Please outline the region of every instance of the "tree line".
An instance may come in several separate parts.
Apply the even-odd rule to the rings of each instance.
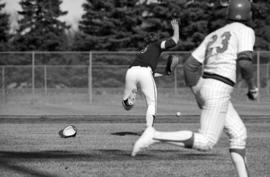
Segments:
[[[165,0],[160,3],[139,3],[139,0],[86,0],[82,5],[84,11],[79,22],[79,29],[73,33],[69,33],[70,26],[65,22],[58,19],[69,12],[59,9],[64,0],[20,0],[19,3],[22,9],[17,12],[19,16],[18,27],[14,33],[10,33],[9,13],[4,12],[5,4],[2,0],[0,0],[0,51],[92,51],[136,51],[143,48],[145,36],[150,32],[155,32],[160,34],[161,38],[165,38],[170,36],[172,32],[170,25],[170,19],[177,18],[181,21],[181,39],[176,50],[191,50],[198,45],[206,34],[218,28],[226,22],[226,8],[222,7],[217,1],[210,0],[200,1],[195,1],[195,3],[188,5],[182,0]],[[256,37],[255,50],[270,50],[270,2],[266,0],[257,0],[253,5],[253,20],[248,24],[255,29]]]

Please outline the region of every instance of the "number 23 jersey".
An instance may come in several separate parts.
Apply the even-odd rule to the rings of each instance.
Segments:
[[[202,43],[192,52],[192,55],[195,59],[204,64],[204,72],[215,74],[225,77],[235,82],[236,80],[236,64],[238,56],[246,52],[252,53],[255,41],[255,34],[253,29],[241,23],[237,22],[233,22],[222,27],[206,36]]]

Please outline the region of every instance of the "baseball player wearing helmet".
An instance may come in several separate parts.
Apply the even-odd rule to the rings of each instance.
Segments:
[[[154,75],[157,65],[160,59],[160,55],[163,51],[175,46],[179,40],[179,26],[177,20],[173,19],[171,23],[173,30],[173,34],[171,38],[163,40],[158,40],[157,35],[150,33],[147,40],[150,42],[142,51],[137,54],[136,58],[129,68],[126,72],[125,79],[125,87],[122,102],[123,107],[127,110],[130,110],[134,105],[136,97],[137,91],[137,86],[139,86],[142,92],[145,97],[147,106],[146,119],[146,126],[152,126],[155,118],[156,113],[157,101],[157,90],[153,75]]]
[[[185,63],[184,68],[185,80],[187,84],[191,89],[201,110],[200,121],[200,128],[198,133],[187,130],[183,131],[163,132],[155,130],[153,127],[147,128],[135,144],[131,155],[134,156],[141,150],[155,143],[167,143],[176,145],[187,148],[191,148],[203,151],[211,150],[218,141],[224,129],[229,138],[230,146],[230,155],[239,177],[249,177],[247,168],[245,152],[247,133],[245,126],[232,104],[230,100],[234,85],[236,81],[236,67],[239,66],[243,78],[247,82],[248,88],[248,97],[252,100],[256,99],[258,95],[258,90],[255,85],[252,66],[252,53],[255,41],[255,35],[253,30],[244,23],[249,20],[251,16],[251,3],[247,0],[232,0],[228,7],[228,24],[207,35],[203,41],[192,53]]]

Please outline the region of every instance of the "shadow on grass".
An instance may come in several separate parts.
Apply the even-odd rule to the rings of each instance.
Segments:
[[[115,132],[111,133],[111,135],[122,136],[132,135],[133,136],[141,136],[142,132],[133,132],[127,131],[123,131],[121,132]]]
[[[142,160],[192,160],[196,159],[197,160],[201,160],[217,158],[219,156],[216,154],[198,152],[188,153],[188,151],[166,149],[162,150],[156,150],[156,149],[144,151],[140,153],[135,157],[130,156],[131,151],[115,149],[94,149],[86,152],[74,151],[36,151],[32,152],[26,151],[22,152],[18,151],[0,151],[0,159],[4,161],[4,159],[9,161],[13,160],[15,162],[28,161],[26,162],[33,161],[42,161],[46,160],[59,161],[59,159],[65,161],[86,161],[84,162],[91,161],[119,161]],[[1,164],[3,161],[0,162]]]
[[[9,160],[5,159],[1,159],[0,162],[0,170],[1,168],[0,176],[2,171],[3,172],[7,170],[13,171],[24,176],[41,177],[61,177],[58,175],[47,172],[32,168],[14,164],[14,161]]]
[[[188,153],[187,151],[175,150],[150,150],[142,152],[135,157],[130,157],[130,151],[115,149],[93,149],[86,152],[74,151],[61,151],[63,150],[55,151],[0,151],[0,167],[1,171],[7,170],[16,172],[18,174],[23,174],[24,176],[45,177],[57,177],[59,176],[46,171],[46,164],[53,162],[56,162],[62,164],[73,162],[75,163],[82,162],[87,162],[92,163],[98,162],[121,161],[125,162],[125,161],[137,163],[141,163],[141,161],[170,161],[205,160],[210,160],[217,159],[219,155],[207,153]],[[35,169],[31,167],[24,166],[25,161],[29,164],[34,163],[41,163],[43,168],[42,170]]]

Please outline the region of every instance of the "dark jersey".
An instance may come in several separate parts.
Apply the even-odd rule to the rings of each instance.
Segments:
[[[152,43],[151,43],[145,47],[142,51],[138,53],[135,60],[130,66],[130,67],[135,66],[141,66],[146,67],[150,66],[152,70],[153,74],[155,72],[157,65],[160,59],[160,55],[163,51],[176,45],[174,41],[172,39],[168,39],[166,40],[162,40]]]

